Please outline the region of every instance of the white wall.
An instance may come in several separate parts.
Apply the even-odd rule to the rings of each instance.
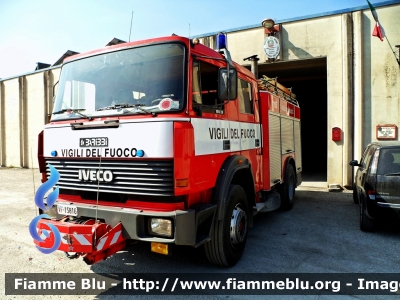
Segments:
[[[362,22],[363,30],[363,76],[364,98],[364,116],[363,146],[372,141],[376,141],[376,126],[379,124],[394,124],[400,127],[400,122],[399,118],[400,112],[399,96],[400,92],[400,66],[396,61],[393,53],[386,39],[382,42],[376,37],[371,36],[375,23],[374,19],[369,11],[364,11]],[[394,46],[400,44],[400,5],[393,5],[393,6],[378,8],[376,10],[380,21],[393,48],[398,54],[399,49]]]
[[[38,135],[43,128],[47,118],[47,114],[51,113],[52,107],[52,86],[58,79],[60,70],[57,68],[52,70],[41,71],[10,79],[0,81],[0,121],[1,125],[0,132],[0,165],[8,167],[19,167],[38,168],[37,155],[37,151],[38,147],[37,143]]]

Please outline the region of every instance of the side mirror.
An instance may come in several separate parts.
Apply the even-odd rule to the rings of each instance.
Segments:
[[[219,70],[218,87],[218,94],[219,98],[221,101],[226,100],[233,100],[237,98],[237,70],[233,68],[229,68],[229,83],[228,80],[228,69],[226,68],[220,68]]]
[[[359,166],[361,166],[358,162],[357,160],[354,160],[350,161],[349,165],[354,167]]]

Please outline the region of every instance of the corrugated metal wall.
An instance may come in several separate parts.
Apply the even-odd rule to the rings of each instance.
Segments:
[[[0,166],[7,167],[17,167],[38,168],[37,157],[37,137],[46,122],[48,114],[52,112],[52,103],[53,85],[58,79],[61,68],[54,68],[0,81]]]

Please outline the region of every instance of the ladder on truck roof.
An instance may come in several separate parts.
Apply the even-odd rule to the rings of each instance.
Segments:
[[[292,93],[292,88],[287,88],[277,82],[277,78],[270,78],[264,75],[263,76],[263,77],[257,80],[258,84],[258,89],[260,90],[264,90],[268,91],[273,94],[277,95],[278,97],[283,99],[296,105],[297,106],[299,106],[297,101],[296,99],[296,95]]]

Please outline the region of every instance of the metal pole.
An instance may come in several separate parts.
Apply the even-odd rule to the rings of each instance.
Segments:
[[[254,55],[246,58],[244,58],[244,61],[249,60],[251,63],[251,71],[254,75],[257,80],[258,78],[258,62],[259,58],[256,56],[258,55]]]
[[[251,61],[251,71],[254,75],[257,80],[258,78],[258,60],[260,59],[256,58],[252,58]]]

